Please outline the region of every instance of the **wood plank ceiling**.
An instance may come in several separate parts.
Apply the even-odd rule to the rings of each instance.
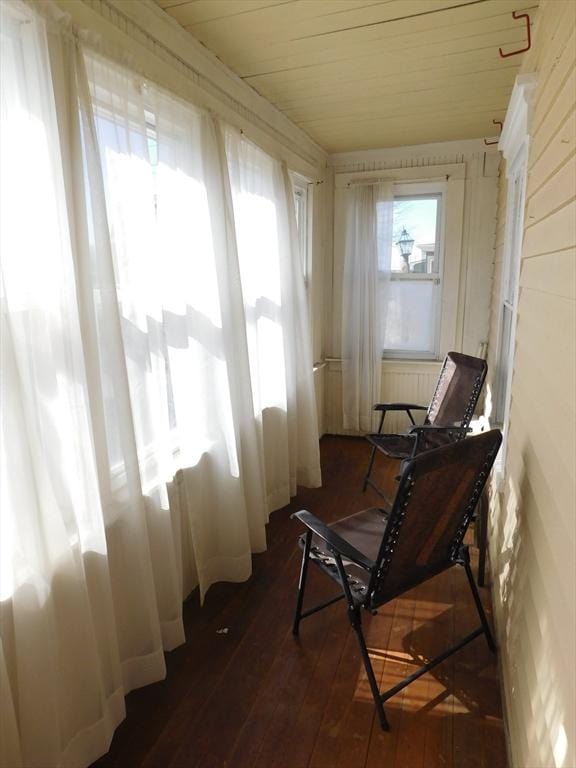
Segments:
[[[512,19],[512,12],[527,9],[533,22],[538,0],[438,0],[155,0],[170,15],[264,97],[268,99],[329,152],[337,152],[490,136],[497,132],[491,120],[503,118],[522,56],[499,58],[499,46],[506,52],[523,47],[526,39],[525,21]]]

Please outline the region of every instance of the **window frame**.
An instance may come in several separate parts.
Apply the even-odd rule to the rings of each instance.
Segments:
[[[439,287],[435,302],[435,325],[433,337],[433,350],[393,350],[382,347],[382,360],[401,360],[434,361],[440,359],[440,351],[444,279],[444,259],[446,204],[446,183],[432,181],[410,183],[395,182],[393,186],[393,200],[405,198],[410,199],[422,198],[426,199],[437,198],[438,204],[436,229],[437,243],[436,251],[439,261],[439,268],[437,273],[407,273],[391,272],[385,275],[382,279],[401,282],[412,282],[417,281],[432,282]]]
[[[311,181],[300,175],[294,172],[290,172],[293,192],[298,236],[304,281],[305,286],[308,292],[311,279],[312,267],[312,202],[313,196],[310,190]],[[298,210],[305,212],[305,224],[303,229],[299,225]],[[298,199],[303,201],[303,206],[298,206]]]
[[[491,423],[501,428],[503,435],[502,443],[495,465],[495,485],[498,490],[503,482],[507,456],[514,371],[515,348],[520,290],[520,276],[522,256],[526,195],[530,141],[531,100],[538,78],[532,73],[517,76],[506,116],[499,144],[499,148],[506,162],[506,172],[507,184],[504,249],[500,290],[496,344],[496,377],[494,381],[494,408],[498,407],[503,412],[490,414]],[[504,306],[511,311],[505,377],[498,374],[504,350],[503,337]]]
[[[415,189],[417,184],[437,183],[445,189],[444,208],[444,279],[441,312],[440,338],[437,358],[382,358],[383,363],[399,363],[403,361],[408,364],[425,365],[431,362],[441,362],[449,351],[462,349],[465,285],[461,285],[461,273],[467,262],[468,254],[463,249],[465,187],[466,183],[466,162],[442,164],[381,169],[369,171],[337,172],[334,178],[334,190],[335,194],[333,230],[334,256],[332,282],[332,301],[334,307],[339,307],[342,290],[343,264],[345,235],[344,197],[347,185],[360,182],[391,182],[398,185],[406,183]],[[338,313],[334,318],[332,333],[332,347],[340,349],[341,327],[342,316]]]
[[[494,422],[502,427],[508,423],[511,397],[511,389],[519,293],[519,282],[523,234],[524,212],[527,172],[527,147],[523,147],[514,160],[506,174],[508,183],[506,209],[505,244],[499,305],[496,364],[496,379],[494,409]],[[506,312],[509,312],[509,324],[506,341],[504,338]]]

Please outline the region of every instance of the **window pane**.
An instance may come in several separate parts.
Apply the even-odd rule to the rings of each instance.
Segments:
[[[512,256],[517,253],[521,247],[521,240],[522,234],[519,230],[519,221],[522,215],[521,204],[521,182],[518,176],[513,179],[513,188],[511,191],[511,197],[512,201],[510,214],[511,230],[510,254],[506,260],[504,279],[504,300],[512,306],[514,301],[518,277],[517,270],[517,259]]]
[[[438,237],[439,203],[439,195],[411,197],[395,197],[393,209],[393,242],[391,268],[392,273],[439,273]]]
[[[434,354],[435,350],[437,319],[436,313],[439,296],[439,287],[433,280],[383,280],[381,284],[382,295],[381,299],[382,311],[382,335],[384,352],[400,352]]]
[[[504,420],[507,392],[511,336],[512,330],[512,322],[513,312],[512,307],[505,303],[502,308],[501,332],[499,357],[496,375],[496,393],[495,416],[496,422],[502,424]]]
[[[307,188],[302,186],[298,186],[294,188],[294,197],[296,220],[298,234],[299,248],[303,274],[306,285],[308,281],[308,249],[307,245],[308,235],[308,209]]]

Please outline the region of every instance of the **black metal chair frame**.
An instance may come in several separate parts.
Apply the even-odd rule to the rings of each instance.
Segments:
[[[366,438],[372,445],[368,467],[364,477],[362,490],[366,491],[368,486],[389,503],[389,500],[375,482],[370,479],[377,452],[383,452],[376,442],[381,435],[387,411],[405,411],[412,424],[407,433],[414,437],[410,454],[404,458],[412,458],[428,448],[426,444],[426,436],[434,434],[446,435],[447,442],[454,442],[463,439],[472,431],[469,426],[487,374],[487,364],[481,368],[465,410],[463,418],[459,425],[440,426],[428,423],[428,418],[438,399],[442,378],[449,359],[447,354],[442,366],[434,393],[429,406],[407,403],[378,403],[373,406],[373,410],[381,412],[378,431],[375,435],[367,435]],[[478,525],[477,542],[479,553],[477,576],[479,586],[485,586],[487,539],[487,511],[481,499],[478,509],[474,514]],[[416,424],[412,411],[427,411],[425,423],[421,425]]]
[[[487,371],[487,364],[482,367],[476,380],[465,409],[462,419],[459,424],[449,425],[438,425],[429,423],[429,415],[436,405],[440,394],[441,383],[450,357],[450,352],[444,360],[433,396],[429,406],[407,403],[378,403],[373,406],[373,410],[381,412],[377,435],[367,435],[367,440],[373,444],[368,466],[363,482],[363,492],[369,486],[383,498],[387,498],[375,482],[370,479],[377,452],[382,450],[377,443],[377,437],[381,436],[385,418],[387,412],[398,411],[404,411],[408,416],[412,424],[407,433],[414,438],[410,454],[398,458],[412,458],[426,448],[425,444],[426,436],[432,434],[445,434],[448,442],[464,439],[470,431],[469,425],[471,420],[483,386]],[[426,417],[423,425],[416,425],[412,411],[426,411]]]
[[[448,562],[398,590],[386,595],[384,599],[377,599],[374,586],[385,577],[392,559],[394,547],[413,486],[411,473],[417,457],[407,462],[401,477],[398,493],[391,511],[379,510],[389,518],[377,561],[370,559],[311,513],[304,510],[294,513],[291,517],[300,520],[307,528],[303,543],[303,550],[298,589],[297,602],[293,625],[293,635],[299,635],[300,621],[343,599],[346,601],[349,621],[356,635],[382,730],[390,730],[384,709],[384,702],[484,633],[489,650],[496,653],[496,645],[471,571],[468,547],[463,544],[463,539],[485,485],[500,444],[499,440],[494,450],[489,453],[475,479],[474,491],[468,502],[452,546],[452,556]],[[455,565],[464,567],[480,622],[480,626],[443,652],[436,656],[388,690],[381,693],[374,672],[362,629],[361,609],[373,614],[377,613],[377,609],[406,591]],[[340,585],[343,593],[313,607],[303,611],[304,594],[310,559]],[[346,573],[344,559],[368,573],[370,585],[363,596],[358,593],[354,580]],[[313,551],[312,542],[313,535],[322,540],[331,556],[327,557]],[[445,447],[434,450],[446,451]]]

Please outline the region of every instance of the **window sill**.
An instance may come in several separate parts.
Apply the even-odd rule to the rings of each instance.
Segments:
[[[442,362],[441,360],[429,359],[387,358],[381,360],[383,372],[390,373],[413,373],[420,372],[433,374],[437,376]],[[342,370],[342,358],[326,358],[324,362],[327,366],[329,370],[336,371]]]
[[[434,363],[443,362],[437,356],[430,354],[431,355],[412,356],[404,355],[392,356],[390,355],[382,357],[382,363],[394,363],[398,362],[407,363]]]
[[[437,366],[442,364],[442,361],[435,358],[404,358],[400,357],[394,358],[389,357],[381,359],[381,361],[384,366],[392,366],[397,365],[417,367],[422,366],[433,366],[435,370]]]

